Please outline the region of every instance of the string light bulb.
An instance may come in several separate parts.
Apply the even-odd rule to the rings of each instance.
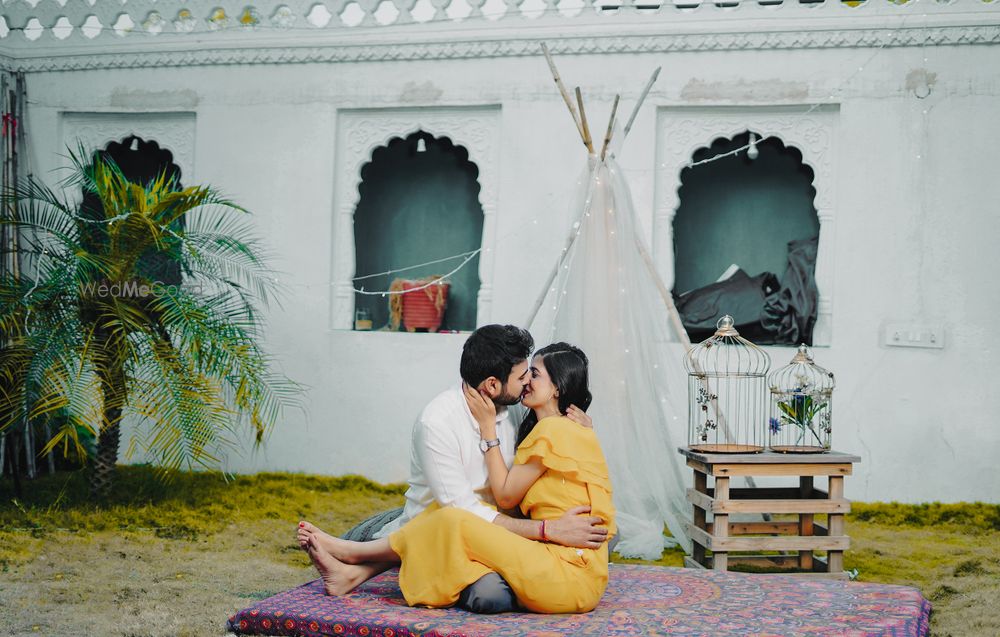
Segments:
[[[747,157],[751,160],[756,160],[759,155],[759,151],[757,147],[757,138],[754,132],[749,132],[749,147],[747,151]]]
[[[416,152],[421,153],[426,152],[427,149],[425,140],[422,138],[417,139]]]

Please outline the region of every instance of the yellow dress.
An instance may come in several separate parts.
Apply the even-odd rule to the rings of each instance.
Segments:
[[[456,603],[462,590],[492,570],[499,573],[510,585],[522,605],[533,612],[554,613],[588,612],[595,607],[606,589],[608,577],[607,541],[598,549],[579,549],[527,539],[461,509],[446,507],[425,511],[388,538],[393,550],[401,556],[400,585],[407,604],[445,608]],[[536,457],[548,469],[529,489],[520,506],[524,515],[537,520],[555,520],[575,506],[590,505],[592,514],[605,520],[611,538],[616,530],[607,465],[594,432],[564,417],[551,417],[540,420],[516,452],[515,463],[523,464]]]

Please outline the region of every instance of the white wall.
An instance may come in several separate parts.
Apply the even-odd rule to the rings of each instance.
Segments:
[[[835,172],[836,212],[831,346],[814,351],[818,362],[836,373],[834,446],[864,458],[847,485],[848,497],[865,500],[1000,500],[1000,474],[994,466],[1000,447],[994,406],[1000,399],[992,339],[1000,303],[1000,287],[992,275],[1000,265],[996,144],[1000,144],[1000,47],[944,47],[701,52],[561,57],[558,64],[568,83],[584,87],[593,129],[602,131],[614,92],[622,90],[626,114],[654,66],[665,68],[621,155],[646,232],[650,231],[653,205],[657,106],[757,106],[832,102],[840,106]],[[408,429],[424,402],[456,379],[462,336],[337,332],[329,329],[333,183],[338,108],[500,105],[501,148],[493,313],[480,322],[522,322],[562,244],[571,218],[567,206],[586,156],[540,57],[440,61],[202,67],[29,73],[29,140],[36,174],[54,167],[67,142],[60,129],[61,112],[187,111],[196,113],[195,170],[184,181],[215,184],[254,212],[257,225],[273,249],[287,293],[282,307],[271,310],[267,343],[289,376],[310,386],[305,413],[290,412],[260,452],[229,460],[234,471],[287,470],[334,474],[357,472],[380,481],[402,481],[408,474]],[[942,323],[947,331],[945,349],[893,349],[881,345],[883,324],[899,320]],[[920,101],[906,84],[909,73],[922,67],[936,74],[930,97]],[[790,360],[792,349],[770,348],[776,367]]]

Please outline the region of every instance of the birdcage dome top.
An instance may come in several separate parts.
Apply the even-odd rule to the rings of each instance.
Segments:
[[[835,386],[834,374],[814,363],[811,353],[805,344],[801,344],[796,353],[789,364],[774,371],[769,377],[769,386],[772,393],[831,393]]]
[[[685,368],[689,374],[700,376],[765,376],[770,368],[770,357],[762,349],[740,335],[735,328],[735,320],[731,315],[724,315],[717,323],[717,330],[712,336],[691,348],[687,353],[684,359]]]

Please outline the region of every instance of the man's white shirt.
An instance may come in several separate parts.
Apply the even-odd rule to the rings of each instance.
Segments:
[[[491,522],[499,514],[490,504],[496,504],[488,484],[488,473],[484,455],[480,448],[480,429],[468,406],[461,381],[433,399],[424,409],[414,425],[411,440],[411,466],[409,483],[403,514],[376,534],[376,538],[385,537],[426,509],[435,500],[442,506],[457,506]],[[524,410],[517,406],[513,408],[499,408],[497,412],[497,433],[503,458],[508,467],[513,463],[517,425],[513,419],[523,417]]]

